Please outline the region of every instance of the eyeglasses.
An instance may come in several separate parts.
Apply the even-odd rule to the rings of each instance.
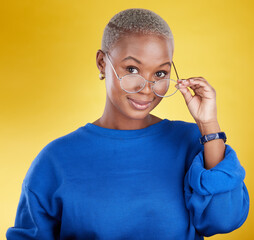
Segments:
[[[178,91],[178,88],[176,88],[172,85],[169,83],[173,84],[174,82],[176,83],[178,82],[174,80],[169,78],[163,78],[159,77],[159,80],[155,81],[150,81],[146,79],[140,75],[136,73],[127,74],[122,77],[119,77],[115,70],[115,69],[108,55],[108,52],[106,52],[106,55],[110,63],[117,78],[119,79],[121,88],[126,92],[129,93],[135,93],[140,92],[145,86],[147,81],[148,82],[152,82],[153,84],[151,87],[152,90],[157,96],[162,97],[168,97],[174,94]],[[174,64],[172,60],[172,62],[173,66],[177,77],[178,80],[179,78]]]

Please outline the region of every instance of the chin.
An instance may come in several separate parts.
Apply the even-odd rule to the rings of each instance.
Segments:
[[[141,120],[146,118],[150,113],[157,105],[157,103],[155,106],[155,100],[153,101],[149,107],[143,110],[136,109],[130,104],[128,98],[127,100],[127,107],[125,108],[127,111],[126,113],[129,118],[134,119]]]

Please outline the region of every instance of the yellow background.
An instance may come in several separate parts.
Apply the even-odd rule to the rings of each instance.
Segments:
[[[22,181],[33,159],[46,144],[56,138],[75,130],[88,122],[92,122],[101,116],[103,112],[106,94],[104,81],[99,80],[95,58],[96,52],[100,47],[103,30],[111,17],[121,10],[134,7],[147,8],[157,13],[168,22],[175,39],[174,61],[180,78],[195,76],[202,76],[215,88],[217,95],[218,120],[222,131],[226,132],[229,144],[233,147],[246,171],[245,181],[252,201],[254,177],[253,141],[254,131],[252,119],[254,115],[253,84],[254,57],[253,50],[253,35],[254,9],[253,1],[217,1],[194,0],[190,1],[148,0],[108,1],[54,0],[2,1],[0,11],[1,28],[0,33],[0,157],[1,164],[0,173],[1,192],[0,203],[0,238],[5,239],[6,228],[13,226],[20,194]],[[183,97],[179,91],[172,97],[164,99],[151,113],[163,118],[174,120],[194,121],[188,110]],[[209,239],[254,239],[253,229],[254,213],[250,207],[249,217],[241,228],[227,234],[218,234]]]

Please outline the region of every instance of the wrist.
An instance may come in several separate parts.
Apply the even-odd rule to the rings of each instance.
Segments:
[[[198,126],[202,136],[205,135],[213,133],[216,133],[221,131],[220,128],[219,124],[217,120],[213,121],[204,123],[198,122],[197,123]]]

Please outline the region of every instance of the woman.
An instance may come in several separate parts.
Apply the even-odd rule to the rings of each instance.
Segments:
[[[110,20],[105,29],[102,41],[102,48],[97,52],[96,61],[100,74],[100,79],[105,79],[107,95],[104,113],[99,119],[51,142],[45,146],[33,161],[24,179],[14,227],[10,227],[6,232],[7,239],[129,239],[149,239],[196,240],[219,233],[227,233],[240,227],[246,220],[249,209],[249,195],[244,182],[245,170],[241,165],[234,150],[225,143],[226,139],[225,133],[221,132],[217,119],[216,94],[212,86],[202,77],[194,77],[178,81],[174,86],[169,79],[173,63],[174,40],[170,28],[162,18],[152,11],[138,8],[131,8],[118,13]],[[196,123],[163,119],[148,113],[159,104],[163,97],[171,96],[168,89],[179,90],[184,98],[188,108]],[[188,88],[194,91],[193,96]]]

